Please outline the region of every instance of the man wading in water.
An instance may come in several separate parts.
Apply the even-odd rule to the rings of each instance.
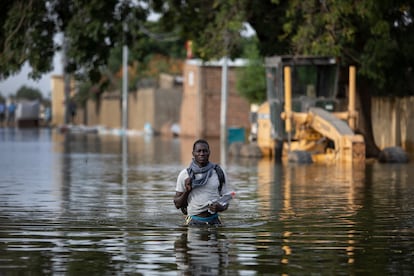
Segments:
[[[176,194],[174,198],[174,203],[177,209],[181,209],[187,216],[186,221],[187,225],[220,225],[221,223],[218,213],[226,210],[229,204],[221,204],[215,201],[219,199],[221,195],[227,193],[227,178],[220,166],[213,163],[209,162],[210,151],[208,142],[201,139],[194,142],[192,154],[193,160],[189,168],[182,170],[178,176],[176,186]]]

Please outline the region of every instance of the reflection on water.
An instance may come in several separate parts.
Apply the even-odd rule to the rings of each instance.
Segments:
[[[229,263],[229,242],[226,236],[220,233],[217,228],[195,227],[190,227],[184,231],[179,238],[175,241],[174,246],[176,254],[176,261],[178,269],[185,275],[224,275]]]
[[[334,165],[316,165],[275,164],[268,160],[228,159],[227,169],[232,188],[238,192],[228,211],[222,214],[223,228],[188,228],[183,226],[184,218],[172,203],[176,178],[179,171],[191,161],[192,140],[157,137],[131,137],[101,136],[93,134],[63,134],[47,129],[32,130],[0,129],[0,274],[67,274],[218,275],[320,275],[389,274],[408,275],[414,273],[414,164],[383,164],[375,163],[354,167],[348,164]],[[220,156],[218,141],[213,140],[212,144],[212,160],[217,162]]]

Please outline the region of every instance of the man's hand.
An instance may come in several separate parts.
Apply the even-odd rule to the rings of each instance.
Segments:
[[[185,179],[185,183],[186,191],[189,192],[192,190],[192,179],[189,177]]]
[[[209,210],[213,213],[215,213],[224,211],[228,208],[228,204],[222,205],[221,204],[217,202],[213,202],[213,203],[209,205]]]

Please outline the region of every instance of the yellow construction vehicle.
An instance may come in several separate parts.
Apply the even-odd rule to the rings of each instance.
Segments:
[[[351,66],[349,70],[349,80],[344,82],[339,81],[339,66],[334,58],[324,57],[309,57],[275,56],[266,59],[267,91],[267,101],[259,107],[257,114],[257,143],[264,155],[273,156],[277,161],[286,158],[290,161],[301,162],[319,162],[342,161],[350,162],[365,161],[365,143],[362,136],[354,133],[358,117],[355,105],[355,67]]]

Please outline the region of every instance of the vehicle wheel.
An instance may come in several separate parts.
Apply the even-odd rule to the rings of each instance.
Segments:
[[[408,154],[400,147],[388,147],[383,149],[379,155],[379,159],[378,157],[379,162],[384,163],[408,163],[409,161]]]
[[[306,151],[295,150],[288,153],[288,162],[294,163],[307,164],[313,163],[313,161],[310,153]]]

